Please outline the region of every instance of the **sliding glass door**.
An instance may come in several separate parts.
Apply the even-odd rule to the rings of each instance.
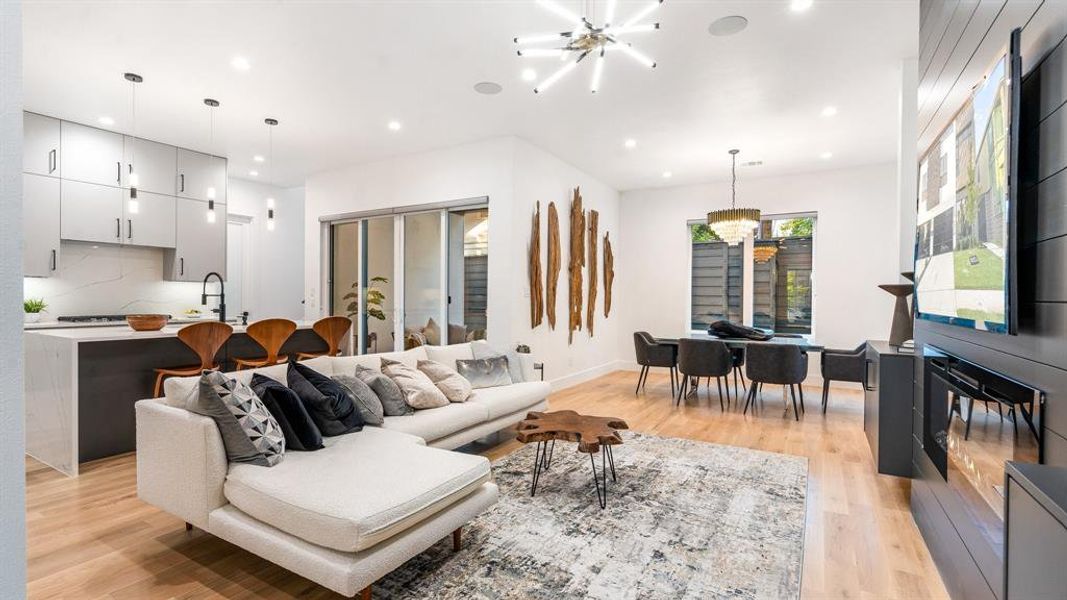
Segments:
[[[447,337],[450,344],[479,339],[485,339],[487,326],[488,274],[488,208],[448,212],[448,332]]]
[[[404,235],[403,252],[404,314],[405,349],[421,345],[442,345],[442,331],[447,329],[447,319],[442,316],[446,291],[443,284],[443,259],[444,255],[442,229],[445,213],[437,211],[403,216]]]

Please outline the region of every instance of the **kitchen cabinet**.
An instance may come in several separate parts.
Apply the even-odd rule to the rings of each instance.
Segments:
[[[61,122],[57,119],[32,113],[24,113],[23,169],[24,173],[60,177]]]
[[[63,179],[61,183],[61,238],[67,240],[102,243],[121,243],[123,233],[122,220],[124,216],[123,206],[126,190],[116,187],[73,181]]]
[[[208,202],[184,198],[176,198],[176,231],[174,251],[166,253],[164,271],[168,280],[201,282],[209,272],[217,272],[225,278],[226,272],[226,204],[216,202],[215,207],[216,217],[213,223],[207,221]]]
[[[25,173],[23,177],[23,271],[25,276],[38,277],[49,277],[58,269],[60,243],[60,179],[43,175]]]
[[[221,158],[180,148],[177,151],[177,167],[178,173],[177,186],[177,195],[181,198],[186,198],[207,201],[209,188],[214,188],[216,202],[225,202],[226,192],[226,160]]]
[[[126,136],[124,140],[124,166],[121,187],[129,187],[129,173],[137,173],[139,182],[138,190],[148,192],[173,196],[177,189],[177,147],[147,140]]]
[[[176,200],[175,196],[138,191],[137,210],[133,213],[130,201],[125,202],[126,211],[124,225],[125,231],[122,243],[131,245],[174,248],[176,239]]]
[[[124,153],[124,141],[122,135],[100,129],[63,121],[61,125],[61,151],[59,159],[63,178],[67,180],[104,185],[117,186],[121,185]]]

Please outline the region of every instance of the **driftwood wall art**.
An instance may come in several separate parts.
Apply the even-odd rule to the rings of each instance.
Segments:
[[[547,318],[550,329],[554,330],[556,323],[556,301],[559,275],[561,268],[561,254],[559,222],[557,208],[553,201],[548,206],[548,234],[547,265],[546,300]]]
[[[575,188],[573,194],[570,210],[570,227],[569,284],[569,331],[568,335],[569,343],[573,342],[573,332],[582,328],[583,316],[583,277],[582,268],[585,262],[585,215],[582,205],[582,198],[580,194],[580,188]]]
[[[605,232],[603,242],[603,259],[604,263],[603,267],[604,285],[604,317],[607,318],[610,314],[612,299],[612,288],[614,277],[614,259],[612,247],[609,236],[611,232]]]
[[[591,338],[594,334],[594,322],[596,302],[598,290],[598,225],[599,215],[598,211],[590,209],[588,213],[588,257],[587,262],[589,283],[586,316],[586,329]]]
[[[541,229],[540,225],[541,219],[540,202],[537,202],[532,224],[529,248],[529,271],[531,322],[531,328],[535,328],[542,323],[544,314],[542,273],[540,233]]]

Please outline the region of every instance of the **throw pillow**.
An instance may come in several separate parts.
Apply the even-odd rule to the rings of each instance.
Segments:
[[[449,400],[434,384],[427,375],[398,361],[382,358],[382,372],[395,382],[403,394],[405,402],[414,409],[419,410],[443,407],[449,405]]]
[[[487,342],[483,340],[471,341],[471,348],[475,359],[485,359],[503,356],[507,357],[508,366],[507,367],[512,383],[519,383],[527,381],[523,373],[521,360],[517,352],[510,350],[500,351],[493,347]]]
[[[469,381],[473,389],[479,389],[509,385],[513,382],[508,371],[508,360],[506,356],[498,356],[492,358],[457,360],[457,372]]]
[[[428,345],[440,345],[441,341],[441,329],[440,327],[433,318],[429,318],[427,324],[422,331]]]
[[[418,370],[424,373],[451,402],[465,402],[472,393],[471,383],[457,372],[443,364],[430,360],[419,360],[417,364]]]
[[[289,363],[287,374],[287,386],[297,393],[314,422],[324,436],[335,436],[361,430],[363,423],[348,393],[337,383],[326,376],[294,361]]]
[[[284,457],[285,437],[278,423],[249,386],[231,379],[216,371],[209,371],[202,375],[199,382],[199,394],[196,402],[189,407],[191,411],[210,417],[214,420],[221,435],[228,461],[246,463],[269,467],[279,463]]]
[[[412,414],[414,410],[405,402],[403,393],[393,380],[379,371],[365,366],[356,364],[355,377],[366,383],[377,396],[382,404],[385,416],[403,416]]]
[[[284,435],[287,448],[293,450],[311,451],[323,448],[322,435],[297,394],[281,383],[269,377],[255,373],[250,382],[250,386],[279,424]]]
[[[380,426],[384,421],[384,406],[378,397],[368,385],[353,375],[342,374],[333,376],[333,380],[350,392],[356,408],[359,412],[364,424]]]

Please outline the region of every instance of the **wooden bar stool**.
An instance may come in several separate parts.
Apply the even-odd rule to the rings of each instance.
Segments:
[[[268,366],[287,362],[288,356],[279,356],[280,349],[296,329],[296,323],[288,319],[275,318],[256,321],[248,325],[246,329],[246,334],[266,350],[266,357],[258,358],[234,358],[238,370]]]
[[[200,365],[192,367],[176,368],[160,368],[154,369],[157,375],[154,391],[154,397],[160,397],[163,380],[167,377],[176,376],[188,376],[199,375],[205,370],[216,370],[220,367],[214,361],[215,355],[232,334],[233,328],[228,324],[216,321],[209,321],[189,325],[184,327],[177,332],[177,337],[197,354],[200,359]]]
[[[297,360],[303,360],[325,355],[336,356],[340,354],[340,345],[352,326],[352,320],[343,316],[333,316],[320,319],[314,323],[312,328],[327,344],[329,349],[325,352],[309,353],[302,352],[298,353]]]

